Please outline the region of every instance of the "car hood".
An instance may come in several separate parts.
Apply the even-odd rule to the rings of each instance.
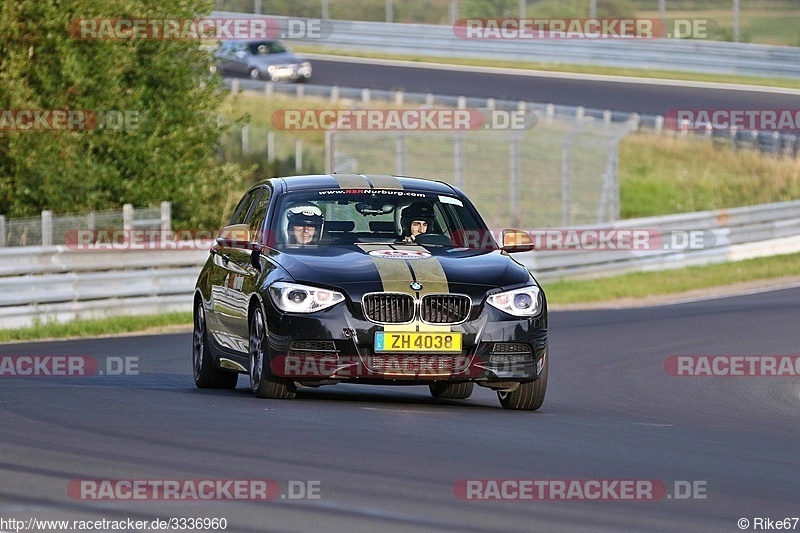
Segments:
[[[426,292],[450,292],[467,294],[475,301],[481,301],[488,290],[504,287],[522,286],[531,279],[529,271],[508,255],[497,250],[492,251],[429,246],[407,246],[373,245],[356,246],[324,246],[276,250],[271,255],[297,282],[334,287],[342,290],[357,302],[365,293],[385,291],[414,293],[409,284],[415,281],[421,284]],[[401,258],[409,252],[414,259]]]

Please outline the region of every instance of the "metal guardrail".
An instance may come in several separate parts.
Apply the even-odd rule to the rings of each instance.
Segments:
[[[0,248],[0,329],[30,326],[37,320],[67,321],[79,317],[131,314],[149,314],[177,310],[190,311],[194,282],[209,252],[200,244],[195,249],[110,251],[106,250],[74,250],[61,246]],[[602,228],[663,230],[703,230],[714,235],[713,245],[696,250],[684,249],[636,251],[539,251],[516,255],[541,280],[612,275],[630,271],[659,270],[781,254],[800,252],[800,201],[795,201],[749,207],[619,221]]]
[[[698,40],[664,39],[517,39],[502,40],[482,39],[458,39],[451,26],[332,20],[333,31],[327,38],[299,38],[295,41],[331,48],[408,54],[420,57],[433,57],[484,58],[498,60],[531,61],[645,69],[652,69],[654,65],[663,70],[668,70],[752,76],[800,78],[800,47],[794,47]],[[214,11],[214,16],[254,17],[258,15]],[[269,16],[284,24],[289,17]]]
[[[147,314],[191,309],[191,297],[200,267],[208,256],[208,249],[198,244],[194,249],[162,250],[109,250],[73,249],[62,246],[32,246],[0,249],[0,328],[15,328],[31,326],[37,321],[55,320],[61,322],[82,318],[130,314]]]
[[[631,230],[652,230],[666,236],[673,232],[703,232],[703,247],[695,249],[685,245],[668,246],[663,249],[645,250],[546,250],[518,255],[519,259],[541,280],[554,279],[601,277],[635,271],[663,270],[789,253],[800,252],[800,200],[739,208],[624,220],[601,226],[602,229]],[[595,229],[599,226],[587,226],[579,229]]]

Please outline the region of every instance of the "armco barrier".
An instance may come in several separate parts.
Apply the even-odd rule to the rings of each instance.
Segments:
[[[208,255],[207,247],[199,245],[195,249],[110,251],[106,250],[72,250],[62,246],[0,248],[0,328],[15,328],[29,326],[37,320],[69,321],[76,318],[129,314],[149,314],[178,310],[189,311],[195,280]],[[515,255],[541,280],[605,276],[633,271],[660,270],[796,252],[800,252],[800,201],[795,201],[731,209],[617,221],[602,228],[691,231],[702,230],[713,233],[713,246],[697,250],[688,249],[633,251],[612,250],[538,251]]]
[[[586,278],[599,277],[634,271],[661,270],[788,253],[800,252],[800,201],[793,201],[720,210],[623,220],[602,227],[612,229],[641,229],[667,231],[703,231],[713,234],[713,245],[695,250],[682,248],[651,250],[603,250],[536,251],[517,256],[540,279]],[[579,229],[591,229],[595,227],[587,226]]]
[[[82,318],[130,314],[146,314],[191,310],[191,297],[200,267],[208,257],[208,246],[197,245],[192,249],[164,250],[75,250],[62,246],[0,248],[0,328],[14,328],[30,326],[36,321],[55,320],[61,322]]]
[[[324,39],[316,38],[299,39],[295,41],[329,48],[405,54],[420,57],[486,58],[495,60],[530,61],[646,69],[672,70],[750,76],[800,78],[800,47],[776,46],[703,40],[655,39],[515,39],[508,40],[458,39],[451,26],[332,20],[333,32]],[[214,11],[213,16],[228,17],[252,17],[256,15]],[[288,17],[269,16],[281,22]]]

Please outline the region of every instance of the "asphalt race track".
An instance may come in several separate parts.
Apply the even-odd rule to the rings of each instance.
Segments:
[[[202,391],[194,388],[190,367],[190,334],[1,345],[0,355],[76,356],[138,358],[139,375],[76,377],[0,377],[0,518],[103,519],[193,517],[227,518],[229,531],[679,531],[738,531],[738,519],[800,517],[800,380],[796,377],[673,377],[663,369],[669,355],[797,355],[800,342],[800,288],[692,303],[640,309],[551,313],[550,334],[552,365],[547,400],[538,413],[503,411],[494,393],[479,387],[469,401],[436,401],[421,387],[338,386],[303,390],[294,401],[257,400],[242,376],[237,391]],[[258,501],[84,501],[67,494],[71,481],[90,479],[181,480],[275,480],[286,497],[290,482],[319,481],[319,499]],[[668,495],[657,501],[461,501],[452,491],[458,480],[654,480],[665,485]],[[699,499],[679,500],[675,482],[697,482]]]
[[[751,90],[723,90],[719,88],[693,87],[653,83],[586,80],[548,76],[505,74],[475,70],[448,70],[313,59],[314,74],[310,82],[315,84],[440,94],[446,95],[517,100],[633,112],[655,115],[678,109],[796,109],[799,95]]]

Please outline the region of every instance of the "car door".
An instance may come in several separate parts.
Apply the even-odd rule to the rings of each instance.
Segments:
[[[249,319],[248,314],[250,297],[256,289],[260,278],[262,268],[271,268],[272,264],[261,261],[259,251],[255,252],[259,267],[254,266],[254,250],[243,248],[232,249],[229,265],[231,271],[228,288],[229,298],[234,309],[235,317],[231,324],[231,334],[236,337],[236,341],[246,345],[249,341]],[[264,186],[254,201],[249,211],[247,219],[241,222],[249,226],[250,242],[264,243],[263,228],[271,195],[271,190]]]
[[[208,321],[208,331],[220,347],[237,352],[246,352],[247,348],[239,333],[243,327],[239,322],[248,320],[246,316],[247,310],[245,301],[244,318],[242,308],[242,285],[249,272],[243,264],[242,255],[246,256],[249,263],[249,251],[227,244],[218,242],[211,249],[213,267],[209,276],[211,287],[211,315]],[[261,187],[248,191],[237,206],[229,225],[246,224],[249,220],[255,204],[265,188]]]
[[[237,43],[227,42],[223,42],[217,53],[217,66],[221,73],[231,72],[234,67],[233,61],[235,50]]]
[[[248,71],[248,67],[250,55],[249,49],[245,43],[237,43],[230,56],[229,65],[229,71],[239,74],[246,74]]]

